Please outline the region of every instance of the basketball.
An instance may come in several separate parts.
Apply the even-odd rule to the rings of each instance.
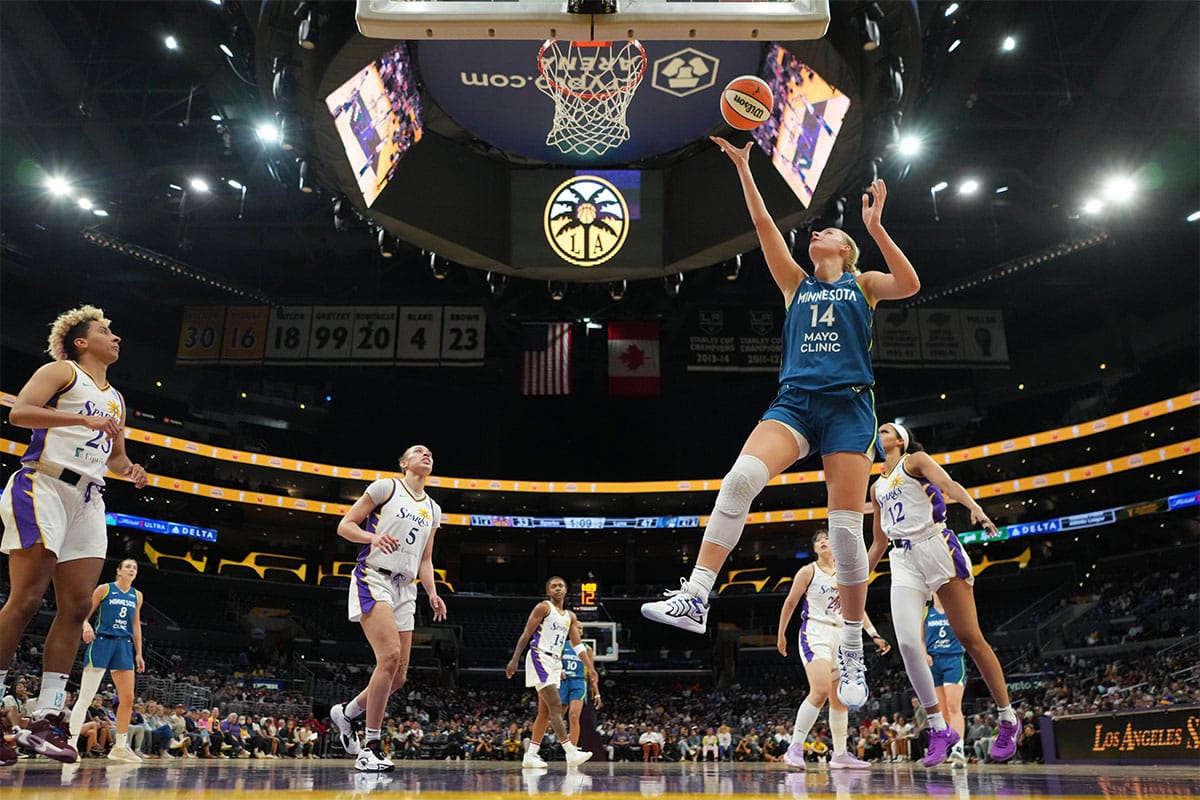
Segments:
[[[739,130],[752,130],[767,120],[773,109],[773,98],[770,88],[766,82],[757,76],[743,75],[735,78],[726,85],[721,96],[720,107],[722,115],[727,124]]]

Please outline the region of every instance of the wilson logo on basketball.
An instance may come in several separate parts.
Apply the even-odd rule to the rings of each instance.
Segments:
[[[757,101],[739,93],[731,93],[731,101],[742,109],[742,112],[746,115],[758,119],[764,118],[766,114],[766,109]]]

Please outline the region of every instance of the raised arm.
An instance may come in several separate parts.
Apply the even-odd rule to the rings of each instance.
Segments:
[[[916,475],[924,478],[941,490],[944,495],[965,506],[970,512],[972,522],[983,526],[989,534],[995,535],[997,531],[994,524],[983,510],[962,485],[956,481],[925,452],[911,454],[906,463],[907,468]]]
[[[539,602],[531,612],[524,630],[518,640],[512,657],[506,667],[506,678],[510,678],[516,673],[519,660],[534,632],[549,612],[549,606],[547,602]]]
[[[788,625],[796,607],[807,590],[812,580],[814,566],[810,563],[799,569],[794,577],[792,585],[781,609],[777,637],[777,649],[783,656],[787,657],[787,643],[786,634]]]
[[[713,136],[709,138],[735,163],[743,191],[746,204],[756,231],[765,260],[774,280],[784,297],[785,306],[789,304],[799,285],[807,277],[807,273],[792,257],[791,250],[768,211],[755,182],[748,163],[753,140],[741,148],[735,148],[723,137]]]
[[[873,182],[862,198],[862,218],[868,232],[880,250],[889,272],[869,271],[860,275],[859,282],[872,302],[901,299],[915,295],[920,290],[920,282],[915,269],[907,257],[886,231],[882,223],[882,211],[887,195],[886,184],[880,179]]]

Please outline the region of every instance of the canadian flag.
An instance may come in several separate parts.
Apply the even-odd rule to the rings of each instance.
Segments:
[[[608,327],[609,353],[609,391],[611,395],[659,395],[660,388],[659,326],[657,322],[611,322]]]

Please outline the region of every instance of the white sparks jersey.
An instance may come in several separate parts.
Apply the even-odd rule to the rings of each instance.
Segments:
[[[913,476],[906,470],[908,456],[904,455],[888,476],[881,476],[874,485],[875,496],[881,508],[881,527],[889,539],[907,539],[926,533],[936,533],[945,528],[946,506],[942,492],[926,479]]]
[[[818,563],[813,561],[813,575],[802,602],[801,620],[803,625],[810,621],[819,622],[839,627],[844,624],[842,615],[837,581],[835,575],[829,575],[822,570]]]
[[[72,470],[98,484],[103,484],[113,443],[105,433],[91,430],[81,424],[57,427],[34,429],[28,449],[22,459],[23,463],[42,462]],[[121,422],[125,412],[125,403],[121,394],[109,384],[98,385],[96,381],[74,362],[69,362],[73,371],[73,377],[49,399],[45,406],[62,412],[87,416],[110,416]]]
[[[544,653],[560,658],[565,643],[569,636],[569,632],[572,619],[571,612],[565,609],[560,611],[554,607],[553,603],[547,600],[550,611],[542,621],[531,639],[530,647]]]
[[[364,544],[357,559],[372,568],[387,570],[393,576],[401,577],[411,582],[417,579],[420,562],[430,537],[440,524],[440,507],[426,494],[415,496],[402,479],[381,479],[373,482],[365,491],[376,503],[375,509],[370,513],[362,526],[367,532],[388,534],[398,542],[398,547],[392,553],[385,553],[376,547]]]

